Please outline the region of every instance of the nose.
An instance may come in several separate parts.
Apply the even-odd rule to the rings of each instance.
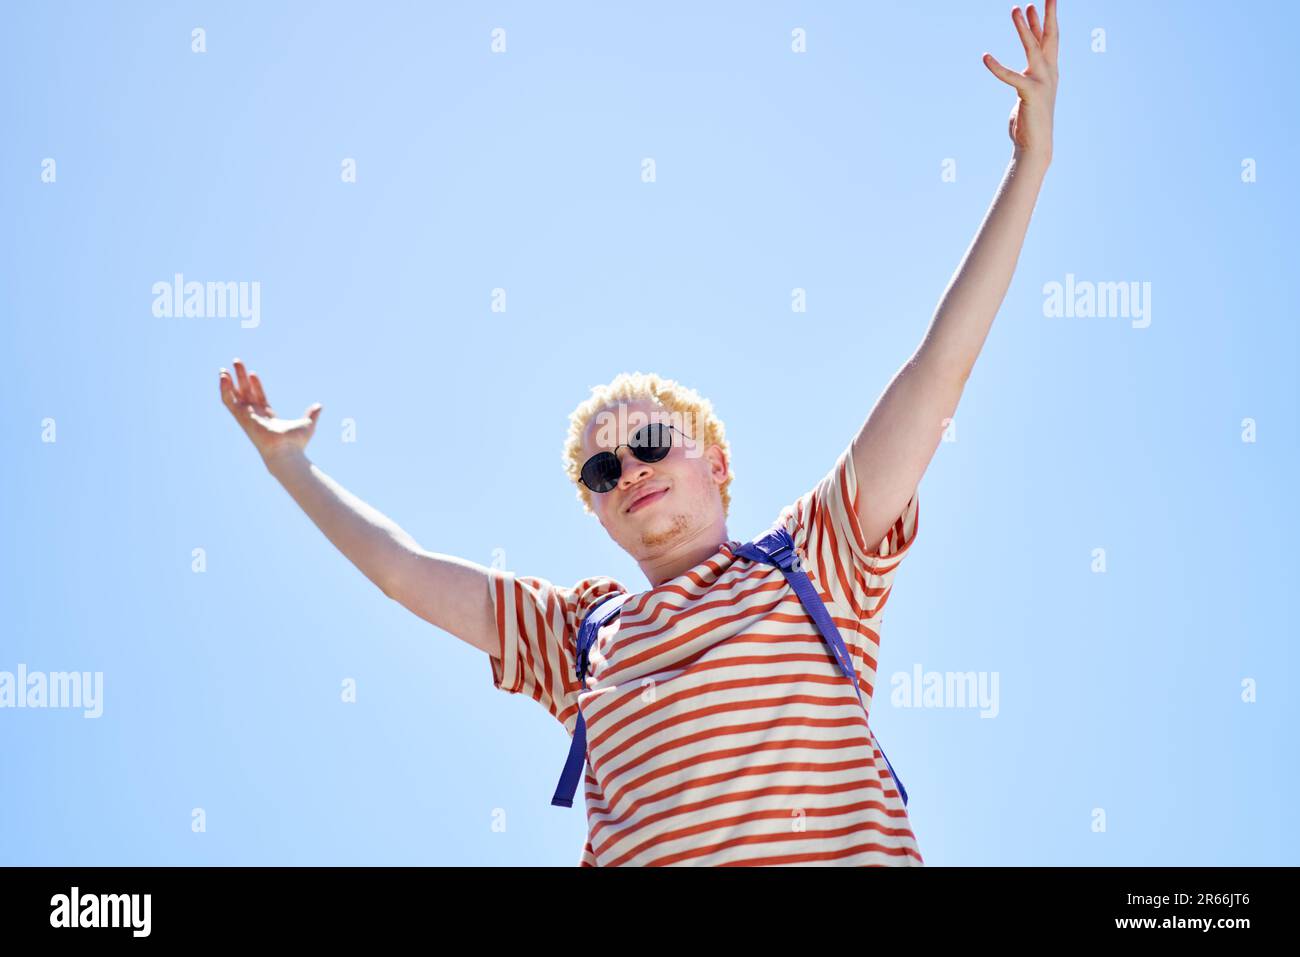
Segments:
[[[651,464],[642,461],[632,454],[631,449],[621,449],[619,453],[621,468],[619,487],[624,491],[654,472]]]

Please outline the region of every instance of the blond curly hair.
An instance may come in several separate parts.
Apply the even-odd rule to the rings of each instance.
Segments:
[[[593,515],[591,491],[578,480],[585,460],[583,453],[583,436],[593,415],[604,408],[624,400],[648,399],[656,402],[671,413],[680,413],[692,427],[684,430],[704,449],[717,444],[725,454],[729,473],[719,489],[725,517],[728,513],[730,501],[729,487],[734,474],[731,468],[731,455],[723,423],[716,415],[710,402],[694,390],[674,380],[664,378],[654,373],[638,372],[620,373],[609,384],[593,386],[589,397],[579,404],[569,416],[569,425],[562,455],[565,471],[577,488],[577,496],[586,512]]]

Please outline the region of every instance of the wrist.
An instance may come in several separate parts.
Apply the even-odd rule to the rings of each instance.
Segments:
[[[1050,165],[1052,157],[1050,150],[1028,150],[1017,147],[1013,149],[1012,160],[1018,168],[1022,168],[1045,172]]]
[[[264,465],[268,472],[278,478],[290,471],[308,464],[304,448],[293,446],[279,448],[273,449],[262,456]]]

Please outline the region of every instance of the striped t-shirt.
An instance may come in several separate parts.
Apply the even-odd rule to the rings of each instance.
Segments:
[[[587,690],[575,678],[576,635],[583,617],[604,596],[629,590],[611,577],[587,578],[570,587],[490,568],[489,586],[500,645],[499,655],[489,657],[495,687],[533,697],[573,734],[580,706],[587,725],[588,759],[584,772],[588,836],[580,866],[651,865],[922,865],[905,806],[866,720],[863,706],[779,568],[735,557],[733,540],[689,571],[630,597],[600,633],[590,656]],[[820,483],[778,514],[855,663],[863,699],[869,710],[876,681],[880,619],[897,568],[915,538],[918,515],[916,491],[877,549],[865,542],[854,507],[857,488],[852,456],[848,447]],[[555,773],[558,780],[567,749],[556,748]]]

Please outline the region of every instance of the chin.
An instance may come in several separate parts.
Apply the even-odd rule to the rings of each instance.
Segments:
[[[654,521],[643,525],[639,530],[642,544],[655,546],[668,543],[688,532],[691,526],[688,516],[681,513],[671,513],[664,516],[656,516]]]

